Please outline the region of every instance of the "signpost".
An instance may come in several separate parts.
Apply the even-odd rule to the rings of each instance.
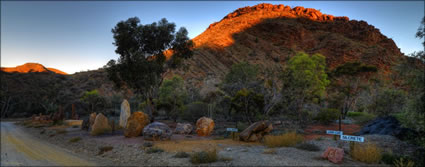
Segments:
[[[235,132],[238,132],[238,129],[234,128],[227,128],[226,131],[230,131],[232,135],[232,139],[235,140]]]
[[[343,135],[343,132],[342,131],[338,131],[328,130],[326,132],[327,134],[338,135]]]
[[[341,135],[340,139],[343,140],[348,141],[363,142],[364,142],[364,137],[358,136]]]

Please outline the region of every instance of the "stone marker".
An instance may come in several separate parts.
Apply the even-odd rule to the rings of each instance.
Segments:
[[[344,150],[340,148],[330,147],[329,146],[323,154],[322,153],[322,158],[328,159],[330,162],[335,163],[342,163],[342,162],[344,155]]]
[[[210,118],[205,117],[201,117],[201,118],[197,120],[196,125],[196,131],[199,137],[200,136],[207,136],[211,135],[211,134],[214,129],[215,124],[213,120]]]
[[[130,105],[126,99],[124,99],[121,105],[120,116],[119,126],[123,128],[125,128],[127,124],[127,121],[131,114],[130,107]]]
[[[149,124],[149,119],[148,115],[142,112],[138,111],[131,114],[131,115],[128,119],[127,124],[125,127],[124,132],[124,136],[127,137],[136,137],[141,135],[143,130],[145,126]]]
[[[97,115],[93,125],[92,127],[91,134],[92,135],[94,136],[110,132],[112,131],[111,125],[110,127],[108,119],[101,113]]]
[[[273,128],[273,124],[268,121],[260,121],[254,123],[244,130],[239,134],[239,139],[242,141],[252,142],[261,141],[264,136],[265,135],[269,133]]]
[[[179,134],[190,134],[192,132],[193,128],[191,124],[187,123],[177,123],[177,125],[175,129],[174,133]]]
[[[145,127],[143,130],[143,135],[145,140],[151,140],[155,141],[160,140],[168,140],[170,139],[172,135],[172,131],[171,130],[166,124],[159,122],[153,122]]]

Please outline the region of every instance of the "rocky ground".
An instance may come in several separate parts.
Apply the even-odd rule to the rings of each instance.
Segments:
[[[115,166],[149,166],[154,165],[163,166],[167,165],[178,166],[188,166],[193,165],[188,158],[175,158],[174,155],[179,151],[184,151],[190,154],[194,151],[198,151],[216,148],[220,159],[220,161],[205,165],[224,166],[283,166],[287,165],[292,166],[332,166],[337,165],[322,159],[320,157],[328,146],[342,146],[346,152],[349,148],[348,142],[340,141],[336,141],[331,138],[325,137],[309,141],[319,146],[321,151],[306,151],[291,147],[284,147],[271,149],[264,146],[260,143],[248,143],[215,137],[199,137],[192,135],[173,135],[170,141],[161,141],[153,142],[154,147],[163,148],[164,152],[148,154],[147,151],[150,147],[145,147],[143,137],[125,138],[120,130],[112,134],[93,137],[89,133],[78,128],[66,127],[45,127],[41,128],[23,128],[27,132],[36,137],[72,151],[83,156],[94,157],[100,161],[107,162]],[[386,147],[392,147],[395,145],[404,146],[399,143],[394,143],[395,139],[390,136],[385,136],[367,135],[365,140],[387,140]],[[338,165],[349,166],[364,166],[367,165],[353,160],[346,153],[343,162],[344,163]],[[99,148],[113,146],[112,150],[99,155]],[[78,141],[72,142],[69,141],[76,138],[82,138]],[[271,154],[264,153],[271,152]]]

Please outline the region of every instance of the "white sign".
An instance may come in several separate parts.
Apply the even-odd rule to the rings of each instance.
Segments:
[[[341,135],[340,139],[342,140],[351,141],[360,142],[364,142],[364,137],[358,136]]]
[[[327,134],[338,135],[343,135],[343,132],[342,131],[338,131],[328,130],[326,132]]]
[[[236,132],[238,132],[238,129],[234,128],[227,128],[227,131]]]

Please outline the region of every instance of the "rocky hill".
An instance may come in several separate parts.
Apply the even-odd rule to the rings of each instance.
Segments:
[[[310,8],[296,7],[292,8],[284,5],[260,4],[255,6],[240,8],[229,14],[218,22],[212,24],[201,34],[193,39],[195,46],[193,59],[186,61],[185,67],[175,71],[169,75],[177,74],[183,76],[189,83],[199,87],[212,87],[219,82],[224,75],[228,72],[232,64],[243,61],[260,65],[262,69],[276,65],[280,66],[298,51],[303,51],[309,53],[320,53],[326,57],[328,68],[332,69],[346,62],[359,61],[369,65],[375,65],[382,73],[390,73],[392,64],[399,60],[403,55],[392,39],[387,38],[378,29],[364,21],[351,20],[347,17],[337,17],[322,13],[318,10]]]
[[[38,63],[26,63],[26,64],[15,67],[1,67],[1,71],[12,73],[16,72],[19,73],[39,72],[52,72],[58,74],[64,75],[68,75],[68,74],[64,72],[54,68],[47,68],[42,65]]]

